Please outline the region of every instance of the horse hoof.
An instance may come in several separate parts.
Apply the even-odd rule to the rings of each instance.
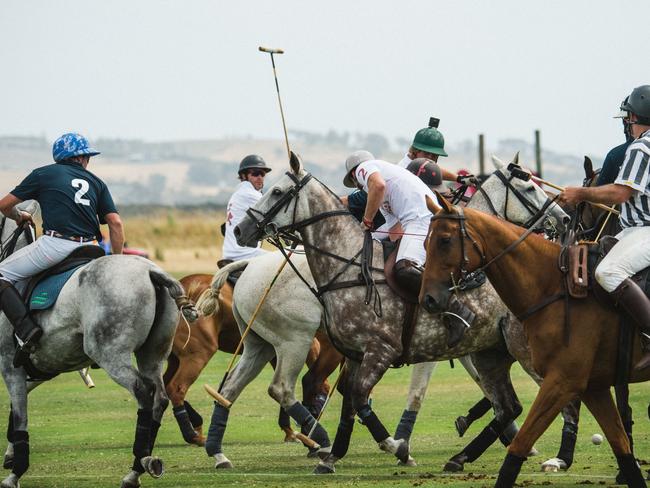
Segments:
[[[459,437],[463,437],[464,433],[468,430],[469,424],[467,418],[463,416],[459,416],[455,421],[455,427],[459,436]]]
[[[13,469],[13,464],[14,460],[13,456],[5,455],[4,457],[3,464],[3,468],[6,469]]]
[[[329,447],[322,447],[317,451],[317,455],[320,460],[324,460],[325,459],[330,455],[331,451],[331,446],[327,446]]]
[[[464,470],[464,465],[452,459],[448,461],[445,465],[443,469],[443,471],[448,472],[460,472]]]
[[[335,468],[322,462],[320,462],[315,468],[313,472],[313,474],[331,474],[335,473]]]
[[[414,459],[409,454],[408,459],[406,462],[401,461],[398,461],[398,466],[415,467],[417,466],[417,464]]]
[[[557,472],[561,470],[567,470],[567,465],[565,461],[559,458],[552,458],[544,462],[541,466],[541,470],[544,472],[548,472],[553,473]]]
[[[12,473],[4,479],[0,484],[0,488],[20,488],[19,478],[14,474]]]
[[[137,472],[133,471],[122,479],[121,486],[120,488],[140,488],[141,484],[139,480],[140,475]]]
[[[233,465],[229,459],[222,453],[219,453],[214,455],[215,461],[215,469],[232,469]]]
[[[620,471],[618,471],[618,472],[615,479],[616,484],[621,485],[627,485],[627,481],[625,475]]]
[[[195,445],[200,447],[204,447],[206,442],[206,438],[202,435],[198,434],[191,440],[190,444]]]
[[[160,458],[153,456],[147,456],[141,459],[141,463],[146,472],[151,476],[156,479],[161,477],[164,473],[164,467],[163,462]]]
[[[395,455],[398,459],[400,461],[406,464],[408,462],[410,455],[410,451],[409,444],[405,439],[401,439],[397,441],[398,445],[396,450]]]

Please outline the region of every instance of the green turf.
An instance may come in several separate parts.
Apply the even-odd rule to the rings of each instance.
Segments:
[[[310,475],[316,461],[306,458],[304,448],[297,444],[284,444],[276,424],[277,406],[265,392],[273,372],[267,367],[233,406],[223,448],[236,467],[232,470],[216,471],[203,449],[184,444],[170,410],[166,413],[155,452],[165,460],[166,474],[160,480],[142,477],[143,487],[202,487],[245,486],[301,487],[306,485],[333,486],[423,486],[476,487],[491,486],[506,451],[500,444],[492,446],[477,462],[467,466],[464,475],[444,475],[441,468],[448,458],[460,450],[466,440],[458,438],[453,426],[454,417],[464,413],[481,395],[460,366],[452,370],[443,362],[435,372],[412,438],[412,453],[418,463],[416,468],[396,467],[394,457],[380,452],[365,428],[357,423],[348,456],[337,464],[337,474],[325,477]],[[91,371],[97,387],[88,391],[76,373],[59,377],[35,390],[30,397],[31,468],[23,479],[23,487],[116,487],[131,465],[131,450],[137,406],[128,393],[114,383],[101,371]],[[543,475],[538,471],[541,459],[556,455],[562,422],[558,419],[537,445],[541,455],[526,462],[518,481],[525,485],[575,486],[585,484],[612,485],[615,472],[615,461],[607,444],[595,446],[590,443],[591,434],[601,431],[589,413],[583,409],[576,460],[568,475]],[[374,392],[374,408],[389,430],[393,430],[404,407],[410,372],[409,368],[390,370]],[[632,386],[632,406],[636,414],[635,436],[638,457],[647,457],[650,450],[650,424],[647,418],[647,404],[650,399],[650,384]],[[229,357],[219,352],[187,397],[209,422],[212,404],[200,385],[205,382],[216,383],[220,380]],[[526,413],[537,387],[516,366],[514,380]],[[333,439],[336,430],[340,397],[336,394],[322,420]],[[477,434],[487,419],[472,426],[468,434]],[[0,403],[6,412],[8,401],[5,392]]]

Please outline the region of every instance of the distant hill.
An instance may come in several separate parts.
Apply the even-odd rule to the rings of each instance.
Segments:
[[[270,184],[288,168],[284,141],[247,138],[226,139],[149,142],[140,140],[110,139],[96,139],[92,144],[102,151],[102,156],[92,162],[89,169],[107,182],[117,203],[125,205],[200,205],[205,203],[224,205],[238,182],[236,171],[242,156],[253,153],[262,155],[274,170],[267,178]],[[402,158],[410,142],[402,138],[390,140],[380,134],[338,133],[333,131],[323,134],[292,130],[290,137],[291,148],[300,154],[307,169],[335,191],[345,192],[341,181],[343,162],[350,151],[366,148],[382,159],[395,162]],[[0,193],[7,194],[31,169],[51,162],[51,143],[43,137],[3,136],[0,140]],[[561,185],[581,183],[583,176],[582,155],[561,154],[543,148],[543,178]],[[493,169],[488,155],[494,154],[509,162],[518,150],[521,163],[534,167],[534,147],[530,142],[516,139],[500,140],[495,147],[486,148],[486,172]],[[443,158],[439,163],[453,170],[464,168],[478,173],[478,153],[476,141],[467,140],[446,148],[450,158]],[[595,165],[600,166],[603,156],[592,156]]]

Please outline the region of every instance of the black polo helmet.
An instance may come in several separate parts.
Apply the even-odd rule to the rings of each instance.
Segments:
[[[650,125],[650,85],[643,85],[634,89],[622,106],[621,109],[628,112],[636,115],[638,120],[637,123],[644,125]]]
[[[258,155],[252,154],[248,155],[242,159],[239,166],[238,173],[240,174],[245,171],[252,169],[259,169],[263,170],[268,173],[273,170],[269,167],[268,167],[264,159]]]
[[[424,158],[417,158],[409,163],[406,169],[421,179],[428,187],[436,187],[441,185],[443,181],[441,169],[434,161]]]

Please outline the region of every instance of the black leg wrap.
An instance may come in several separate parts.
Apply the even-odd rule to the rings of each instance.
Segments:
[[[201,415],[193,408],[189,402],[184,401],[184,405],[189,417],[191,423],[194,428],[199,427],[203,425],[203,419]]]
[[[282,407],[279,409],[278,424],[281,429],[291,428],[290,421],[290,417]]]
[[[349,447],[350,441],[354,426],[354,417],[349,419],[341,419],[337,431],[331,451],[332,455],[340,459],[346,455]]]
[[[493,419],[479,434],[479,435],[472,440],[463,450],[467,456],[467,461],[472,462],[482,455],[498,438],[499,434],[503,429],[499,421]]]
[[[628,454],[621,456],[617,456],[617,460],[619,468],[626,480],[629,488],[644,488],[647,486],[644,480],[639,466],[633,454]]]
[[[395,432],[394,439],[396,440],[403,439],[409,442],[417,416],[418,412],[414,411],[404,410]]]
[[[466,417],[470,424],[484,415],[492,408],[491,402],[485,397],[484,397],[472,407],[470,409]]]
[[[222,452],[222,442],[226,428],[229,414],[229,410],[216,402],[214,402],[214,408],[205,446],[208,457]]]
[[[152,425],[152,410],[148,409],[139,409],[137,413],[137,417],[135,437],[133,447],[134,463],[133,461],[132,470],[143,474],[145,470],[141,464],[140,460],[144,457],[150,455],[150,437]]]
[[[565,423],[562,432],[561,445],[557,455],[558,458],[566,462],[568,468],[571,466],[573,462],[578,429],[578,425],[571,423]]]
[[[517,456],[510,453],[508,453],[500,469],[498,478],[494,488],[512,488],[521,469],[521,467],[526,458]]]
[[[367,404],[358,409],[358,415],[361,421],[368,429],[376,442],[380,443],[388,438],[389,434],[381,422],[368,404]]]
[[[18,477],[20,477],[29,469],[29,435],[27,431],[14,431],[13,437],[14,451],[14,455],[12,472]]]
[[[519,429],[518,428],[514,421],[510,425],[506,426],[500,434],[499,437],[500,442],[506,447],[508,447],[516,435]]]
[[[633,426],[634,422],[631,420],[627,421],[623,421],[623,425],[626,433],[630,444],[630,449],[632,453],[634,453],[633,444],[633,434],[632,436]]]
[[[311,414],[316,418],[318,417],[324,406],[327,399],[327,395],[321,393],[316,395],[313,401],[312,405],[308,406],[307,407]]]
[[[324,428],[320,425],[304,406],[301,403],[297,402],[287,409],[287,413],[301,426],[301,431],[306,434],[311,430],[312,426],[317,423],[311,438],[322,447],[329,447],[331,444],[327,433]]]
[[[188,413],[184,405],[177,407],[173,407],[173,413],[176,420],[178,424],[184,440],[188,443],[191,443],[196,436],[198,435],[194,428],[192,424]]]
[[[152,423],[150,434],[150,439],[149,452],[153,454],[153,448],[154,448],[158,432],[161,426],[160,422],[153,420]]]

